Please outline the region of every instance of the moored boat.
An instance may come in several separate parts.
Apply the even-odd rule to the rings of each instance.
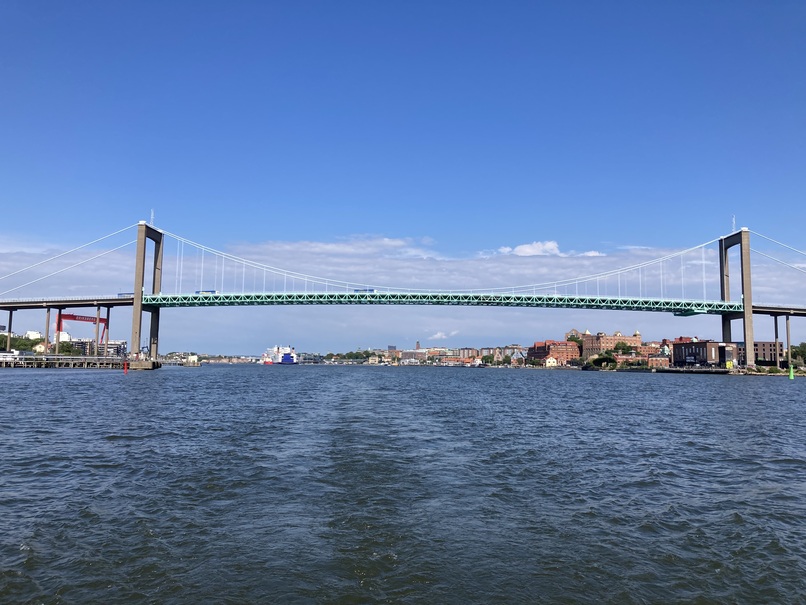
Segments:
[[[298,357],[293,347],[287,346],[283,347],[279,346],[275,346],[264,353],[261,358],[261,363],[264,365],[293,365],[298,364]]]

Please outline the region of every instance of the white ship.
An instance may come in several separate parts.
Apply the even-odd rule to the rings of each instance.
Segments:
[[[261,358],[261,363],[264,365],[293,365],[298,363],[298,357],[293,347],[287,347],[275,346],[275,347],[266,351]]]

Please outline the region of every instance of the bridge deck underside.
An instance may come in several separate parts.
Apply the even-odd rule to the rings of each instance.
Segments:
[[[742,302],[726,301],[703,301],[669,300],[620,297],[507,294],[388,292],[362,293],[287,292],[281,293],[219,294],[212,293],[171,295],[165,294],[143,296],[143,306],[160,308],[181,307],[275,305],[363,305],[367,304],[390,305],[504,306],[513,307],[572,308],[667,312],[682,315],[740,313],[743,309]]]

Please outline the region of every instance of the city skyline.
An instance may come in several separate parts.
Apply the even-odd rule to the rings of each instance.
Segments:
[[[651,5],[640,3],[408,3],[404,6],[361,2],[292,4],[173,2],[145,6],[136,2],[73,4],[10,1],[0,9],[0,132],[0,198],[5,218],[0,247],[0,276],[154,215],[155,225],[222,251],[293,271],[405,287],[499,287],[593,274],[692,247],[744,226],[801,249],[806,175],[802,142],[806,136],[806,83],[800,74],[806,49],[806,10],[801,4],[748,2]],[[256,308],[164,311],[160,349],[196,349],[230,337],[235,352],[258,352],[282,342],[303,349],[343,349],[417,341],[454,344],[558,338],[570,327],[644,333],[650,340],[683,334],[720,338],[718,317],[676,318],[666,314],[555,310],[394,307],[324,308]],[[78,285],[97,284],[108,293],[131,291],[130,251],[125,249],[73,279],[52,282],[59,295],[82,292]],[[781,303],[806,301],[802,273],[754,272],[755,299],[778,296]],[[125,312],[113,312],[113,337],[130,338]],[[20,312],[14,326],[41,330],[40,321]],[[771,340],[771,320],[757,319],[756,338]],[[47,295],[38,285],[19,291],[24,296]],[[806,339],[796,319],[793,340]],[[803,267],[803,258],[790,255],[785,260]]]

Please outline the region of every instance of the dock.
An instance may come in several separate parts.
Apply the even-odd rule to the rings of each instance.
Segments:
[[[121,357],[97,356],[79,356],[57,355],[37,356],[28,355],[24,356],[0,356],[0,368],[43,369],[63,368],[70,369],[101,369],[122,370],[126,369],[137,370],[152,370],[161,367],[161,362],[146,360],[130,361]]]

